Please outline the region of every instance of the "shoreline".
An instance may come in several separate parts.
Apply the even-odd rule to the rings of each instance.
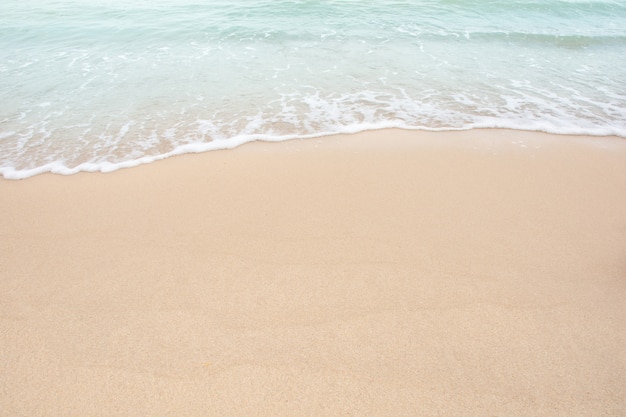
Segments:
[[[8,415],[396,415],[619,416],[625,408],[626,374],[626,214],[626,141],[602,137],[579,137],[494,129],[445,132],[391,130],[275,143],[252,142],[231,150],[182,155],[112,173],[42,174],[20,181],[0,181],[0,332],[0,408]]]
[[[272,137],[265,135],[255,135],[251,138],[243,137],[236,139],[220,140],[203,143],[195,143],[180,145],[168,152],[115,163],[107,162],[96,163],[86,162],[70,168],[55,162],[34,168],[17,170],[13,167],[0,167],[0,179],[11,180],[21,180],[44,174],[52,174],[68,176],[84,173],[109,173],[124,169],[136,167],[157,162],[177,156],[199,154],[210,152],[232,150],[247,145],[257,143],[276,143],[307,140],[322,140],[357,135],[375,135],[379,132],[402,132],[424,138],[435,136],[453,136],[457,135],[462,137],[475,136],[472,132],[480,133],[490,136],[509,136],[513,134],[523,137],[542,137],[546,138],[555,137],[590,140],[626,140],[626,136],[615,135],[554,133],[535,130],[529,130],[513,128],[501,128],[497,127],[489,128],[474,127],[453,129],[431,129],[400,127],[378,127],[343,133],[323,133],[300,136]]]

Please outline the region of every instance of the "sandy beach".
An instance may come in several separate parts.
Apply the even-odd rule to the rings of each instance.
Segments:
[[[42,175],[19,181],[0,180],[0,416],[625,416],[626,403],[626,139],[577,137],[504,130],[480,130],[436,133],[384,130],[346,136],[272,143],[251,143],[232,150],[181,156],[108,174]]]

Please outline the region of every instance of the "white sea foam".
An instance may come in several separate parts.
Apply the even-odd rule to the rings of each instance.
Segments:
[[[440,131],[466,130],[486,128],[502,128],[572,135],[617,136],[616,132],[610,129],[599,128],[592,130],[582,130],[566,127],[555,129],[547,123],[536,122],[530,124],[521,122],[508,124],[499,119],[495,118],[489,120],[477,121],[463,128],[431,127],[416,127],[397,122],[389,122],[377,124],[357,124],[346,126],[340,131],[319,132],[315,134],[274,136],[264,135],[243,135],[238,137],[213,141],[182,144],[165,153],[125,160],[118,162],[100,161],[102,162],[88,161],[72,167],[65,166],[62,162],[54,162],[33,168],[23,169],[17,169],[13,167],[0,167],[0,174],[6,179],[23,179],[44,173],[51,173],[65,175],[71,175],[81,172],[99,172],[106,173],[125,168],[130,168],[164,159],[178,155],[232,149],[241,145],[254,141],[277,142],[296,139],[309,139],[341,134],[352,134],[364,131],[398,128],[409,130]]]

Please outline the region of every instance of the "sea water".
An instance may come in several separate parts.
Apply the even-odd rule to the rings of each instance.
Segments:
[[[6,178],[23,178],[47,171],[66,174],[82,171],[109,171],[182,153],[230,148],[251,140],[283,140],[390,127],[432,130],[447,130],[486,127],[512,128],[571,134],[626,136],[626,1],[622,0],[197,0],[1,0],[0,5],[0,173]]]

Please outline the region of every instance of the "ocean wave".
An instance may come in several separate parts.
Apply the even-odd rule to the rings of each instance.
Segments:
[[[179,153],[228,148],[252,140],[281,140],[388,127],[434,130],[498,127],[536,130],[556,133],[625,136],[626,73],[620,64],[626,53],[626,6],[610,1],[575,2],[562,0],[530,1],[421,1],[379,0],[371,2],[339,0],[210,2],[158,0],[111,0],[101,5],[85,0],[4,0],[0,18],[0,165],[3,177],[18,178],[45,172],[105,171],[159,159]]]

